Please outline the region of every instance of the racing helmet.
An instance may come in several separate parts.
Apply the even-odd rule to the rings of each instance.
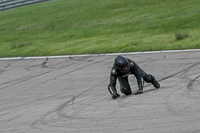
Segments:
[[[114,65],[118,68],[120,72],[125,73],[129,72],[130,68],[130,64],[127,58],[124,57],[120,55],[116,57],[114,61]]]

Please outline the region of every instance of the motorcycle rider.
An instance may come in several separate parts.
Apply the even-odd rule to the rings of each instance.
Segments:
[[[130,87],[128,79],[128,76],[131,74],[135,75],[136,79],[137,79],[138,89],[135,95],[142,94],[143,92],[144,81],[148,83],[152,83],[155,88],[160,88],[160,85],[153,75],[149,74],[148,74],[141,69],[133,60],[127,58],[120,55],[115,58],[113,67],[112,67],[110,75],[110,84],[108,85],[108,89],[111,94],[113,99],[115,99],[120,96],[117,92],[116,87],[116,82],[117,78],[120,84],[120,90],[123,94],[127,95],[131,95],[132,93],[131,87]]]

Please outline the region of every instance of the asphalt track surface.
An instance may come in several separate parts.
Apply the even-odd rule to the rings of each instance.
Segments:
[[[127,55],[124,56],[132,59],[142,67],[146,72],[154,75],[159,81],[161,85],[161,89],[154,89],[152,85],[146,83],[144,88],[145,92],[140,95],[123,96],[119,90],[119,85],[116,86],[121,96],[119,99],[113,100],[107,89],[109,81],[109,76],[113,61],[116,55],[102,56],[75,57],[55,59],[50,59],[8,60],[0,60],[0,133],[200,133],[200,51],[193,52],[164,53]],[[137,90],[136,78],[131,75],[129,79],[133,92]]]

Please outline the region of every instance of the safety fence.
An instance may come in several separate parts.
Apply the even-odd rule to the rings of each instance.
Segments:
[[[19,7],[28,5],[42,2],[50,1],[52,0],[0,0],[0,11],[8,10],[11,9]]]

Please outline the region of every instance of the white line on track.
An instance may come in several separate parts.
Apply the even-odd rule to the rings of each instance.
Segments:
[[[103,56],[118,55],[125,55],[140,54],[149,54],[164,53],[169,53],[184,52],[189,52],[200,51],[200,49],[187,49],[185,50],[171,50],[159,51],[155,51],[139,52],[135,52],[121,53],[117,53],[101,54],[91,54],[77,55],[73,55],[57,56],[42,56],[38,57],[40,56],[36,57],[18,57],[4,58],[0,58],[0,61],[11,60],[22,60],[37,59],[43,59],[47,58],[51,59],[62,58],[79,57],[97,56]]]

